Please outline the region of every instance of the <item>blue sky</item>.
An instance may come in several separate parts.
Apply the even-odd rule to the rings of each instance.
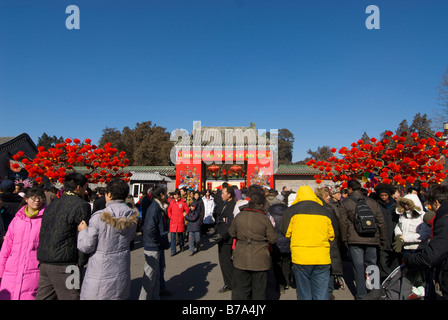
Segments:
[[[14,136],[26,131],[36,141],[43,134],[98,141],[105,127],[134,127],[137,122],[151,121],[172,131],[177,128],[192,129],[193,121],[198,120],[205,126],[247,126],[254,121],[259,129],[289,129],[295,137],[293,162],[304,159],[308,149],[316,150],[318,146],[341,147],[359,139],[364,132],[377,137],[383,130],[395,130],[403,118],[410,122],[418,111],[432,116],[437,108],[437,89],[441,77],[448,66],[448,0],[398,0],[392,1],[364,0],[208,0],[46,1],[0,0],[0,136]],[[65,27],[66,7],[73,4],[80,9],[80,30],[69,30]],[[368,30],[365,25],[367,5],[377,5],[380,10],[380,30]]]

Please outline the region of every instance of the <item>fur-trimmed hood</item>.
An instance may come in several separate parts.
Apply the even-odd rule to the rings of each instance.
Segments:
[[[100,215],[100,220],[111,226],[118,231],[121,231],[136,225],[138,221],[139,213],[135,210],[126,205],[123,201],[112,200],[106,204],[106,208],[100,212],[98,212]]]
[[[108,211],[104,211],[99,218],[107,224],[111,225],[114,228],[118,230],[123,230],[133,226],[134,225],[138,222],[138,218],[139,214],[137,213],[133,214],[128,217],[122,217],[118,218],[114,216],[109,212]]]
[[[397,204],[396,213],[399,214],[403,214],[405,211],[404,205],[407,204],[411,207],[410,208],[411,212],[415,212],[419,215],[421,215],[425,214],[423,207],[420,201],[420,200],[416,194],[408,194],[403,197],[402,197],[397,200]]]

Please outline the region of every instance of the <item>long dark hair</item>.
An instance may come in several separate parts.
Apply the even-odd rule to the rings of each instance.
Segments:
[[[254,190],[253,190],[250,195],[250,200],[248,204],[248,208],[256,209],[265,211],[264,210],[264,206],[266,201],[266,197],[264,193],[260,191]]]

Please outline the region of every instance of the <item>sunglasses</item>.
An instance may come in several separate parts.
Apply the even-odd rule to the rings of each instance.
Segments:
[[[34,202],[43,202],[44,200],[44,198],[40,197],[30,197],[32,198],[28,198],[30,199]]]

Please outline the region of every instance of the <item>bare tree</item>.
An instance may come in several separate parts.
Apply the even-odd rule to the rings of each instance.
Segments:
[[[433,119],[433,126],[436,131],[443,131],[443,123],[448,122],[448,67],[443,75],[442,75],[438,89],[438,104],[442,107],[440,110],[436,110]]]

